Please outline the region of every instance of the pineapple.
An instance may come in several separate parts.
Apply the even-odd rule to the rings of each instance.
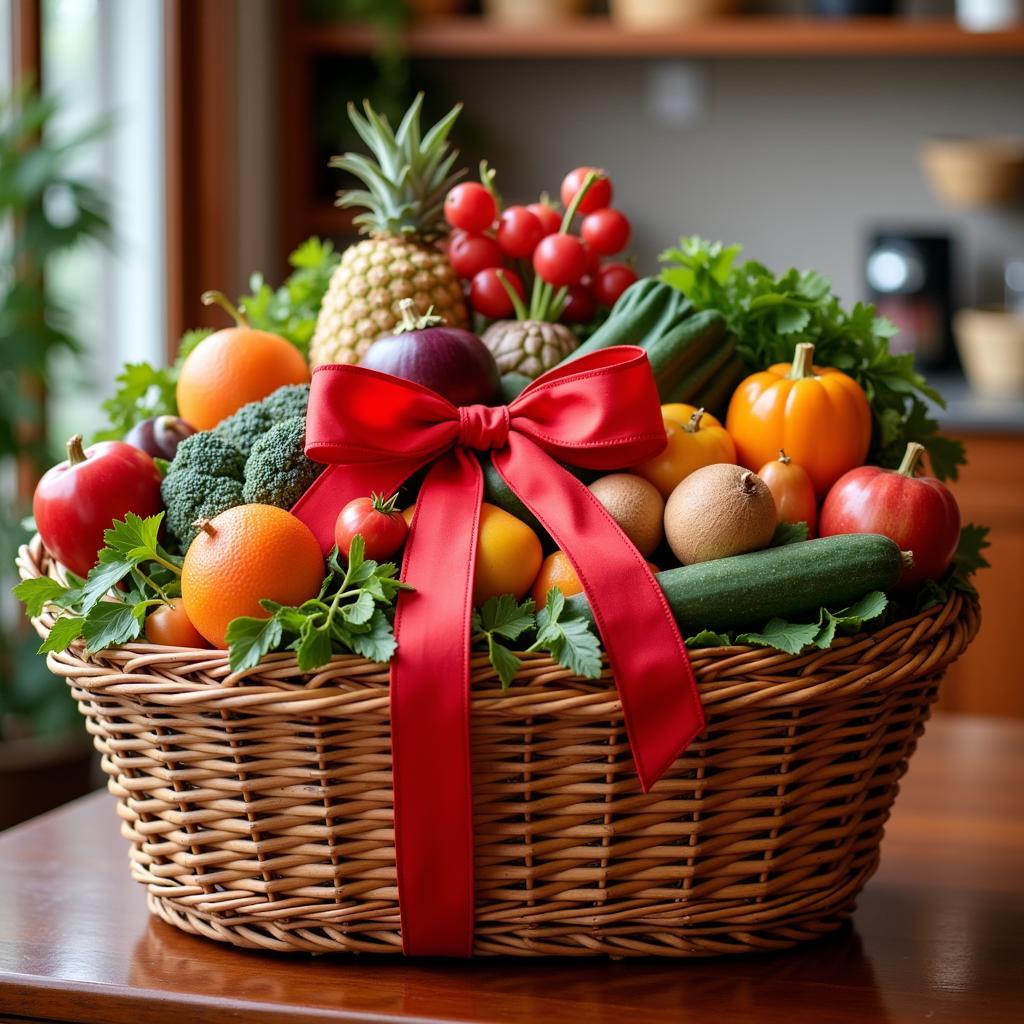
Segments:
[[[462,172],[451,173],[458,155],[446,139],[462,105],[458,105],[423,136],[419,128],[423,96],[419,94],[395,130],[364,101],[365,117],[350,103],[348,116],[376,159],[352,152],[333,159],[331,165],[356,175],[366,188],[340,193],[338,206],[365,208],[354,220],[368,237],[347,249],[332,277],[322,304],[310,349],[312,366],[328,363],[357,363],[375,339],[392,332],[401,321],[399,303],[410,297],[423,315],[431,308],[451,326],[466,327],[469,322],[461,283],[437,243],[447,230],[443,213],[445,195]]]

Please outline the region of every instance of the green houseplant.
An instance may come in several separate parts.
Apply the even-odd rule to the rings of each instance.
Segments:
[[[0,99],[0,243],[5,273],[0,277],[0,425],[0,631],[0,829],[87,790],[91,752],[77,728],[77,714],[63,687],[55,687],[41,660],[34,657],[36,643],[8,595],[13,582],[13,556],[25,533],[21,522],[29,510],[32,486],[40,471],[56,459],[46,429],[46,398],[53,357],[59,351],[78,352],[73,311],[61,306],[44,278],[48,263],[87,240],[108,241],[107,206],[97,186],[73,169],[75,158],[103,132],[103,125],[69,137],[54,130],[59,104],[27,85]]]

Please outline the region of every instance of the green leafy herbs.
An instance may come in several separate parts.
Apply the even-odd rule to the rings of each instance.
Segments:
[[[778,276],[757,261],[736,262],[742,248],[691,236],[682,238],[678,247],[662,253],[662,280],[685,294],[698,310],[717,309],[726,317],[729,328],[737,338],[739,352],[751,369],[762,369],[775,363],[791,361],[797,342],[814,343],[816,363],[841,369],[862,385],[874,415],[874,433],[868,461],[892,468],[897,467],[908,442],[917,441],[927,448],[932,470],[939,479],[956,479],[958,468],[965,460],[961,443],[938,435],[938,423],[929,414],[928,400],[944,408],[943,400],[914,369],[912,354],[892,355],[888,346],[897,329],[890,321],[877,316],[873,307],[859,302],[849,311],[841,306],[826,278],[815,272],[792,269]]]
[[[181,558],[165,551],[158,539],[163,513],[143,519],[129,512],[123,521],[116,521],[104,533],[104,547],[100,550],[97,563],[83,580],[69,574],[69,586],[44,576],[22,581],[12,591],[23,602],[29,615],[38,616],[46,606],[51,605],[69,613],[57,618],[39,653],[62,651],[79,639],[84,639],[86,651],[92,653],[136,639],[141,635],[148,609],[180,595]]]
[[[795,656],[811,645],[820,649],[829,649],[838,634],[850,634],[860,631],[866,623],[880,619],[888,607],[888,599],[882,591],[872,591],[848,608],[836,611],[821,608],[816,619],[808,622],[792,622],[779,618],[773,618],[759,631],[744,632],[734,635],[706,630],[686,639],[687,647],[713,647],[739,645],[751,645],[773,648]]]
[[[952,592],[958,591],[976,599],[978,595],[971,579],[979,570],[991,567],[983,552],[991,545],[988,539],[989,528],[971,523],[962,526],[951,566],[941,581],[926,581],[915,596],[915,606],[912,610],[921,611],[946,601]]]
[[[301,244],[288,258],[293,271],[276,291],[257,272],[250,277],[251,294],[242,296],[238,304],[252,327],[278,334],[290,341],[305,355],[314,330],[317,314],[331,275],[341,259],[330,242],[313,237]],[[181,365],[192,349],[212,332],[204,329],[185,332],[180,342],[176,360],[171,367],[155,367],[147,363],[128,363],[117,377],[115,393],[100,404],[108,418],[108,427],[96,434],[95,440],[120,439],[139,421],[155,416],[177,414],[175,390]]]
[[[534,640],[525,648],[525,652],[546,651],[561,665],[582,678],[598,678],[602,672],[601,647],[587,620],[577,613],[568,610],[560,590],[553,588],[548,591],[546,606],[536,612],[532,598],[519,603],[509,594],[490,598],[472,615],[472,645],[486,647],[489,658],[505,690],[509,687],[521,664],[520,656],[508,645],[529,634]]]
[[[807,522],[790,523],[780,522],[774,533],[769,546],[774,547],[783,546],[808,540],[809,532]]]
[[[398,579],[398,569],[394,563],[379,563],[364,557],[364,544],[361,535],[353,539],[346,567],[341,565],[336,547],[328,558],[328,572],[318,596],[298,606],[284,606],[269,600],[261,601],[271,618],[238,617],[230,623],[227,633],[230,666],[233,672],[254,668],[264,655],[275,650],[294,650],[300,670],[307,672],[325,665],[337,651],[353,652],[371,661],[382,663],[389,662],[396,649],[390,614],[399,591],[410,587]]]

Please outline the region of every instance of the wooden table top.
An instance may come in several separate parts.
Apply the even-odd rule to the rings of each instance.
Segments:
[[[300,957],[241,951],[180,932],[146,914],[143,888],[130,880],[112,798],[100,792],[0,836],[0,1020],[45,1020],[145,1024],[200,1024],[234,1018],[250,1024],[338,1021],[470,1021],[675,1022],[686,1019],[727,1024],[794,1022],[1020,1022],[1024,979],[1024,723],[944,716],[934,719],[913,761],[883,843],[881,868],[861,898],[853,926],[827,939],[786,953],[705,961],[509,960],[410,963],[394,958]]]

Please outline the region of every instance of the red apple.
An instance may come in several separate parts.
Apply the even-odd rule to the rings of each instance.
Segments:
[[[885,535],[898,544],[901,550],[912,552],[914,564],[905,570],[899,581],[900,588],[911,587],[925,580],[940,578],[951,563],[958,541],[960,529],[960,513],[953,495],[942,483],[931,477],[915,478],[914,473],[924,452],[923,446],[910,442],[898,471],[888,470],[873,466],[863,466],[845,473],[830,489],[822,506],[819,523],[819,533],[822,537],[839,534],[874,533]]]

